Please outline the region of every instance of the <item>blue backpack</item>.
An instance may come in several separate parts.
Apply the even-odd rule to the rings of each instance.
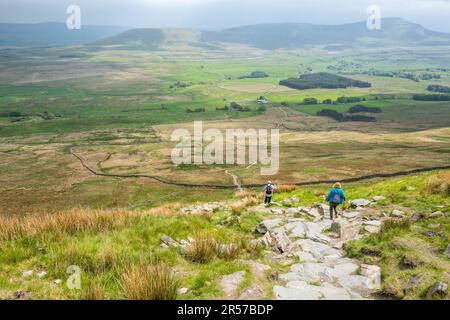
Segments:
[[[331,203],[336,204],[340,204],[341,200],[341,198],[338,192],[336,192],[333,197]]]

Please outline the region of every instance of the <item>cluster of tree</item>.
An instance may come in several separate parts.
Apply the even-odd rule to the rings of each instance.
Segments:
[[[362,97],[348,97],[342,96],[344,97],[338,97],[336,102],[339,103],[355,103],[363,101],[366,101],[366,98]]]
[[[404,71],[392,71],[388,72],[384,71],[370,70],[371,71],[363,72],[363,74],[367,74],[372,76],[389,77],[393,77],[407,79],[412,80],[418,82],[421,80],[425,80],[440,79],[442,75],[431,73],[425,73],[417,75],[415,73]]]
[[[359,104],[351,107],[348,111],[348,113],[353,113],[351,114],[358,113],[364,113],[362,112],[371,113],[382,113],[382,111],[380,108],[376,107],[371,107],[364,105]]]
[[[362,97],[347,97],[343,96],[345,97],[339,97],[335,102],[331,99],[326,99],[321,102],[321,104],[325,104],[330,105],[334,104],[347,103],[355,103],[363,101],[366,101],[366,98]],[[306,98],[299,104],[304,105],[316,105],[320,103],[318,99],[316,98]],[[289,106],[289,104],[285,102],[281,103],[282,106]]]
[[[341,76],[328,73],[315,73],[311,74],[306,74],[302,75],[298,78],[289,78],[289,79],[280,81],[280,85],[286,86],[292,88],[300,90],[312,89],[317,88],[325,88],[329,89],[342,88],[355,87],[364,88],[371,87],[371,84],[367,82],[356,80]]]
[[[240,112],[248,112],[252,110],[247,106],[242,106],[235,102],[231,102],[230,105],[231,110],[237,111]]]
[[[450,101],[450,95],[446,94],[417,94],[413,95],[413,97],[414,100],[423,101]]]
[[[444,93],[450,93],[450,87],[439,85],[430,85],[427,87],[427,91],[433,92]]]
[[[179,81],[169,87],[170,89],[179,88],[186,88],[193,85],[192,81],[191,83],[184,83]]]
[[[26,115],[20,112],[16,111],[5,111],[7,112],[2,112],[0,113],[0,117],[8,117],[12,118],[25,117]]]
[[[219,107],[216,107],[216,111],[228,111],[229,110],[229,106],[224,106],[223,108]]]
[[[306,105],[315,105],[319,103],[318,100],[319,99],[313,98],[306,98],[303,100],[303,104]]]
[[[339,122],[375,122],[377,121],[375,117],[366,116],[362,115],[346,115],[335,110],[327,109],[325,109],[318,112],[317,115],[318,116],[331,118]]]
[[[245,79],[262,78],[266,78],[270,76],[266,73],[262,71],[253,71],[250,75],[246,76],[242,76],[238,78],[241,79]]]
[[[193,109],[187,108],[186,111],[188,113],[199,113],[206,112],[205,108],[199,108]]]
[[[441,79],[441,75],[437,74],[425,73],[426,74],[422,74],[419,76],[421,80],[426,80]]]
[[[41,114],[39,114],[40,117],[45,120],[52,120],[56,118],[61,118],[61,115],[60,114],[56,114],[50,113],[46,111],[45,111]]]

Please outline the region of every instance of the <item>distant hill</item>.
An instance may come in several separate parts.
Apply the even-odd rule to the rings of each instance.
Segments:
[[[115,35],[128,29],[124,27],[96,26],[84,26],[79,30],[68,30],[65,23],[51,22],[53,23],[25,24],[20,24],[0,23],[0,45],[15,46],[53,46],[76,45],[80,45],[89,43]]]
[[[46,46],[84,44],[88,44],[92,46],[117,46],[126,49],[134,48],[149,50],[173,48],[189,48],[207,50],[223,50],[223,44],[236,43],[264,49],[274,49],[285,48],[290,49],[308,46],[319,46],[337,49],[355,46],[430,45],[450,45],[450,34],[431,31],[419,25],[397,18],[382,19],[382,30],[367,30],[366,21],[340,25],[319,25],[299,23],[250,25],[228,29],[221,31],[203,31],[184,29],[162,29],[150,28],[130,29],[119,27],[83,26],[81,30],[74,31],[68,30],[64,23],[20,24],[0,24],[0,45],[33,46]]]
[[[264,49],[291,48],[296,48],[311,45],[321,45],[326,46],[340,44],[350,46],[364,43],[369,44],[398,45],[403,44],[446,45],[450,45],[450,34],[436,32],[428,30],[421,26],[398,18],[387,18],[382,20],[382,26],[381,30],[369,30],[366,25],[366,21],[340,25],[318,25],[297,23],[285,24],[265,24],[239,27],[220,31],[208,31],[202,33],[202,41],[209,42],[241,43]]]
[[[139,47],[143,49],[158,49],[165,39],[166,38],[163,31],[160,29],[132,29],[111,37],[94,42],[92,45],[103,46],[110,46],[119,45],[129,47]]]

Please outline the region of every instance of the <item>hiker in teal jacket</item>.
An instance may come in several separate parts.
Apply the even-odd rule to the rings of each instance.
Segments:
[[[336,183],[331,190],[326,199],[330,204],[330,219],[333,220],[338,216],[337,208],[339,205],[343,205],[346,199],[345,193],[344,192],[340,183]],[[334,215],[335,212],[335,217]]]

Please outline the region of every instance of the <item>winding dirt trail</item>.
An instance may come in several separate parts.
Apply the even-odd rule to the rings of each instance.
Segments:
[[[80,163],[84,169],[96,176],[115,178],[146,178],[155,180],[164,184],[173,185],[183,187],[199,187],[215,189],[235,189],[239,187],[242,188],[256,188],[261,186],[261,184],[240,184],[232,179],[236,183],[233,185],[207,184],[197,184],[187,183],[166,179],[159,176],[155,176],[142,174],[108,174],[99,172],[88,166],[83,158],[75,153],[72,149],[70,152]],[[450,169],[450,165],[440,166],[422,168],[405,171],[402,171],[390,173],[380,173],[350,178],[326,180],[309,181],[293,183],[287,183],[291,185],[304,186],[326,184],[332,184],[339,180],[342,183],[347,183],[356,182],[378,178],[388,178],[404,176],[420,173],[429,172],[439,170],[446,170]]]
[[[239,181],[239,177],[236,175],[231,173],[227,170],[225,170],[225,173],[233,178],[233,183],[240,193],[244,191],[244,189],[240,183]]]

